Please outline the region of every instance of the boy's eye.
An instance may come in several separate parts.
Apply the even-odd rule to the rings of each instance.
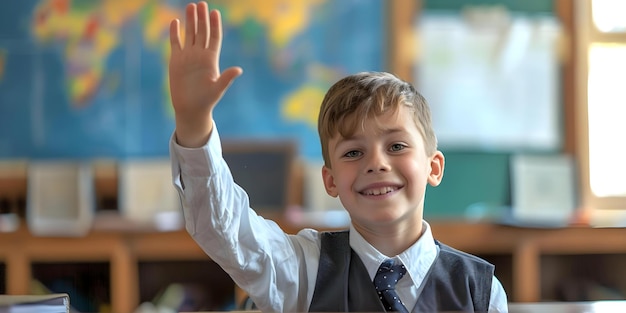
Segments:
[[[354,158],[360,156],[362,154],[361,152],[356,150],[351,150],[353,151],[350,151],[344,154],[344,156],[350,158]]]
[[[397,143],[399,144],[393,144],[390,148],[391,151],[399,151],[404,149],[405,147],[405,145],[401,144]]]

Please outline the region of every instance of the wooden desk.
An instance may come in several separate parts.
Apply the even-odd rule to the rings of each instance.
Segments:
[[[595,301],[593,302],[565,302],[529,303],[509,303],[509,313],[607,313],[626,312],[626,301]]]
[[[594,302],[556,302],[534,303],[509,303],[509,313],[607,313],[626,312],[626,301],[596,301]],[[230,311],[230,313],[256,313],[261,311]],[[207,312],[195,312],[198,313],[209,313]],[[455,312],[447,312],[451,313]]]

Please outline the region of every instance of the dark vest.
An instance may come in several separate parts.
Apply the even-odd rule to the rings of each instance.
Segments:
[[[356,253],[349,246],[349,231],[325,232],[321,234],[321,248],[319,266],[315,288],[309,311],[314,312],[381,312],[385,311],[378,297],[373,284],[363,263]],[[441,243],[434,241],[439,247],[439,252],[437,257],[422,285],[414,312],[439,312],[443,311],[466,312],[487,312],[489,307],[492,280],[494,272],[494,266],[475,256],[459,251]]]

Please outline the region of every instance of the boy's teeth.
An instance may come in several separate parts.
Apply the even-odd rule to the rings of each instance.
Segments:
[[[383,188],[367,190],[365,193],[367,195],[379,195],[388,193],[393,191],[393,188],[389,187],[383,187]]]

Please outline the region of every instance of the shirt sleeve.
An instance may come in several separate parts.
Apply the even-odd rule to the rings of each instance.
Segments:
[[[311,231],[289,236],[274,222],[260,216],[250,207],[248,196],[244,190],[234,182],[232,175],[223,157],[220,139],[215,126],[206,146],[198,148],[185,148],[177,144],[174,134],[170,140],[170,153],[173,181],[181,199],[186,230],[210,258],[221,266],[231,277],[236,284],[248,293],[251,298],[262,311],[283,312],[307,311],[308,307],[308,296],[309,275],[316,272],[319,258],[319,246],[317,233]],[[314,271],[306,262],[314,263]]]
[[[488,312],[491,313],[508,313],[508,305],[507,296],[505,291],[499,280],[494,276],[492,280],[491,294],[490,298],[490,302]]]

